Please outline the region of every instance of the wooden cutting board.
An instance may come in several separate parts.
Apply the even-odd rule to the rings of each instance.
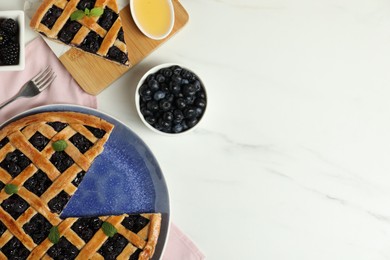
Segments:
[[[121,66],[76,49],[72,48],[68,51],[59,57],[60,60],[80,86],[88,93],[93,95],[97,95],[125,73],[132,67],[138,63],[163,43],[168,40],[176,33],[187,23],[189,18],[188,14],[178,0],[172,0],[174,6],[175,22],[173,29],[170,35],[162,40],[153,40],[143,35],[136,26],[131,16],[129,4],[119,12],[121,17],[125,34],[125,39],[129,52],[130,67]]]

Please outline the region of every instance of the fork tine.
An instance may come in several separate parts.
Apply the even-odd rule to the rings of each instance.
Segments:
[[[31,80],[31,81],[35,81],[41,78],[43,74],[44,75],[49,69],[50,71],[50,67],[48,65],[46,68],[42,70],[34,76]]]
[[[48,86],[50,86],[53,81],[55,80],[56,76],[53,72],[48,79],[44,82],[39,85],[38,84],[38,89],[41,91],[45,90]]]
[[[50,78],[51,75],[55,73],[50,69],[49,71],[48,71],[37,80],[33,82],[37,85],[40,85],[44,83],[42,82],[44,82],[49,78]]]

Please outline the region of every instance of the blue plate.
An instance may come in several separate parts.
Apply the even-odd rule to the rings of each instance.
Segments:
[[[128,213],[143,213],[162,212],[162,222],[160,235],[153,259],[159,259],[162,255],[164,247],[168,234],[170,220],[169,197],[167,188],[163,174],[154,156],[144,142],[131,130],[122,123],[108,115],[93,109],[79,106],[69,105],[50,105],[32,109],[17,116],[4,123],[1,127],[11,122],[26,116],[43,112],[66,111],[78,112],[97,116],[111,123],[115,126],[111,135],[104,147],[104,152],[97,157],[75,193],[63,211],[62,217],[101,216]]]

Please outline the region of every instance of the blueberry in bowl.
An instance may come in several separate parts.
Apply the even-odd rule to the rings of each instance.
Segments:
[[[186,133],[193,129],[201,120],[204,116],[207,104],[207,97],[204,85],[199,76],[189,69],[183,66],[175,64],[161,64],[149,70],[141,79],[138,84],[136,91],[136,105],[138,114],[145,125],[152,130],[159,133],[167,135],[172,135]]]
[[[25,65],[24,56],[24,12],[17,10],[15,11],[0,11],[0,71],[18,71],[23,70]]]

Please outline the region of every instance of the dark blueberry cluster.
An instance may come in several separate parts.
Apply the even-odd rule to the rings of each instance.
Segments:
[[[95,53],[98,51],[103,40],[103,38],[99,36],[96,32],[92,31],[89,32],[89,33],[79,47],[85,51],[93,53]]]
[[[3,233],[7,230],[7,228],[0,220],[0,237],[1,237]]]
[[[84,172],[86,171],[82,171],[78,173],[75,178],[72,182],[73,185],[77,187],[79,186],[86,173]]]
[[[19,30],[17,22],[14,20],[9,18],[7,19],[0,19],[0,65],[15,65],[19,64],[19,58],[20,46],[18,34]]]
[[[0,149],[6,145],[9,141],[10,140],[6,137],[0,141]]]
[[[142,251],[141,249],[137,249],[130,257],[129,260],[138,260],[139,258],[139,256]]]
[[[23,230],[33,239],[34,243],[39,244],[44,240],[46,239],[50,232],[50,230],[52,226],[48,220],[40,214],[39,213],[34,216],[33,216],[29,222],[24,225],[23,226]]]
[[[61,15],[63,10],[60,8],[54,5],[45,13],[45,14],[42,19],[41,23],[45,25],[47,28],[52,29],[52,28],[57,20]]]
[[[56,260],[58,259],[65,260],[71,260],[76,258],[79,253],[79,250],[64,237],[61,237],[58,243],[54,245],[48,250],[47,254],[52,258]]]
[[[52,182],[44,172],[40,170],[37,171],[37,172],[24,183],[24,187],[28,190],[33,193],[39,197],[49,188],[52,183]]]
[[[5,186],[5,184],[4,183],[0,181],[0,192]]]
[[[18,195],[17,194],[13,194],[13,195],[3,201],[1,205],[5,211],[9,213],[15,220],[19,218],[20,214],[21,215],[28,209],[29,205],[25,200]]]
[[[0,166],[4,169],[13,177],[15,177],[19,175],[31,162],[23,153],[18,150],[15,150],[15,151],[8,153],[4,159],[0,164]]]
[[[50,159],[51,163],[62,173],[71,166],[74,162],[72,158],[66,153],[63,151],[56,151],[52,156]]]
[[[197,124],[203,115],[206,107],[206,94],[203,86],[200,80],[195,74],[188,70],[176,65],[159,70],[155,73],[149,75],[139,89],[140,101],[140,110],[146,121],[156,129],[168,133],[178,133],[183,132],[191,128]]]
[[[48,205],[51,211],[58,214],[62,212],[68,201],[69,201],[70,197],[65,191],[61,191],[59,194],[48,202]]]
[[[12,259],[19,260],[26,259],[30,253],[26,247],[15,237],[14,237],[6,243],[1,249],[1,251],[7,258],[8,259]]]
[[[122,28],[121,28],[118,33],[118,34],[117,38],[121,41],[124,42],[125,41],[124,38],[124,32]]]
[[[87,8],[90,10],[94,8],[96,1],[97,0],[82,0],[78,3],[77,8],[77,9],[81,10],[85,10]]]
[[[77,133],[70,138],[69,137],[69,141],[76,146],[81,153],[84,153],[90,149],[93,145],[94,144],[90,141],[84,136],[79,133]]]
[[[56,132],[60,132],[62,130],[67,126],[69,125],[66,123],[64,123],[56,121],[57,122],[47,122],[47,124],[53,128]]]
[[[86,243],[90,241],[93,236],[101,227],[103,223],[103,221],[96,217],[92,217],[90,218],[80,218],[71,226],[72,230],[76,232],[75,233],[79,235],[79,237],[83,239]]]
[[[109,50],[107,54],[107,58],[111,59],[112,60],[117,61],[123,64],[124,64],[128,61],[128,57],[126,53],[122,52],[118,47],[114,46],[112,46]]]
[[[61,30],[58,35],[58,39],[66,44],[69,44],[72,40],[76,34],[80,29],[82,26],[81,24],[76,21],[72,21],[69,19]]]
[[[106,30],[109,30],[117,19],[118,17],[118,16],[114,11],[109,8],[105,8],[104,11],[104,12],[100,18],[99,17],[98,23],[100,26]]]
[[[123,250],[128,243],[128,240],[124,237],[118,233],[117,233],[112,237],[108,238],[106,241],[98,251],[104,258],[106,260],[114,260]]]
[[[46,146],[49,143],[49,139],[44,136],[38,131],[29,139],[29,141],[37,150],[42,151]]]
[[[85,125],[85,126],[95,137],[100,139],[101,138],[107,133],[102,129],[96,128],[89,126]]]
[[[137,233],[143,229],[149,222],[149,220],[148,219],[143,217],[140,215],[129,215],[128,217],[124,218],[124,219],[121,224],[129,230],[135,233]]]

